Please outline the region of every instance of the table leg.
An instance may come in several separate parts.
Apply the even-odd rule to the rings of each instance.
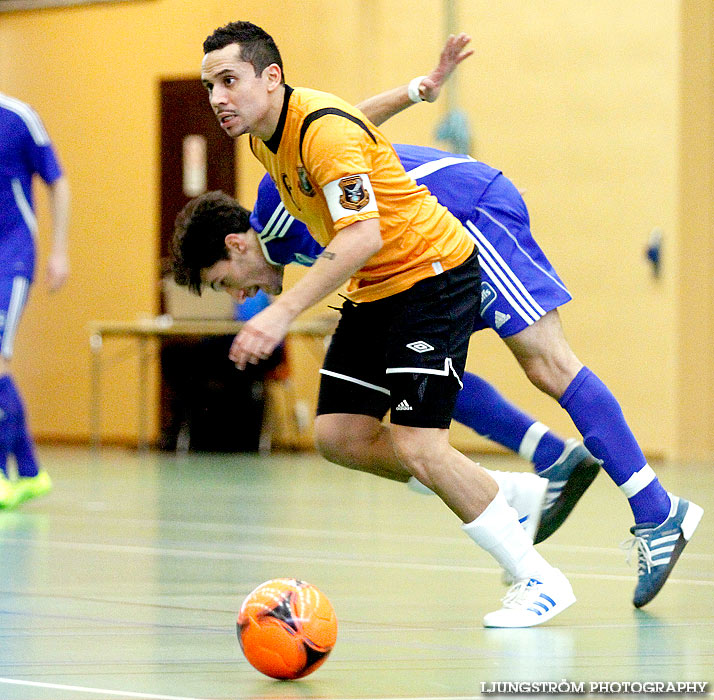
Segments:
[[[101,355],[103,344],[103,339],[101,333],[95,333],[90,336],[91,366],[90,409],[90,445],[93,450],[97,450],[100,446],[101,442],[101,382],[102,362]]]
[[[138,420],[138,450],[147,450],[149,446],[148,437],[148,411],[147,407],[148,395],[148,338],[142,335],[139,339],[139,397]]]

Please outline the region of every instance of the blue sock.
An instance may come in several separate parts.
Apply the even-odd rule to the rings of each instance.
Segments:
[[[8,455],[11,451],[11,446],[13,442],[13,435],[14,431],[11,421],[9,421],[6,413],[0,407],[0,473],[6,477],[8,476],[7,467],[7,459]]]
[[[559,403],[568,413],[583,437],[586,446],[595,457],[602,460],[604,469],[628,499],[634,515],[636,524],[647,523],[661,524],[670,514],[670,498],[649,465],[625,420],[621,407],[610,391],[598,377],[584,366],[566,389]]]
[[[454,420],[471,428],[477,433],[502,445],[533,463],[536,471],[540,472],[553,464],[560,456],[564,448],[564,441],[543,425],[524,413],[505,399],[494,387],[483,379],[469,372],[465,372],[462,380],[464,387],[458,396],[453,416]]]
[[[34,446],[27,427],[23,402],[10,375],[0,376],[0,409],[4,414],[5,427],[9,438],[8,452],[14,454],[17,464],[18,476],[23,477],[29,477],[36,476],[38,472],[38,466],[34,452]]]

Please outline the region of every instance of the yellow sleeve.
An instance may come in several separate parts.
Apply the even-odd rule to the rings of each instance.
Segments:
[[[372,167],[372,149],[376,141],[367,124],[360,125],[351,120],[348,115],[328,114],[314,121],[307,129],[302,145],[302,154],[303,163],[310,176],[311,181],[321,189],[327,203],[336,232],[359,220],[380,217],[370,178]]]

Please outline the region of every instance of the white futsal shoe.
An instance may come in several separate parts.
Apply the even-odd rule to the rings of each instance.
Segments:
[[[572,588],[568,580],[559,569],[554,568],[539,579],[531,578],[518,581],[510,588],[502,601],[503,605],[501,609],[484,615],[483,625],[488,628],[524,628],[543,624],[566,609],[576,601]]]

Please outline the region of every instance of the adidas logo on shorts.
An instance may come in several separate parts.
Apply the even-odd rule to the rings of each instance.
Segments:
[[[399,411],[403,411],[408,410],[408,411],[413,410],[412,408],[406,400],[402,400],[396,407],[395,410]]]
[[[495,325],[498,330],[511,318],[511,314],[505,314],[499,311],[495,311]]]

